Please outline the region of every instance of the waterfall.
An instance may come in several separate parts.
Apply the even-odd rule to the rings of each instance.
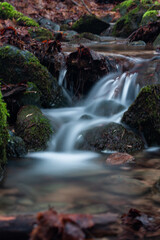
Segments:
[[[83,162],[86,155],[86,159],[90,158],[88,157],[97,158],[97,153],[88,152],[80,151],[76,151],[75,145],[79,140],[81,142],[82,132],[86,130],[106,123],[113,122],[120,123],[121,118],[124,112],[133,101],[136,97],[140,89],[140,85],[136,83],[137,76],[137,72],[133,73],[128,72],[122,73],[118,72],[113,74],[109,74],[97,82],[88,95],[84,101],[72,107],[55,109],[46,109],[42,111],[50,120],[56,130],[56,134],[54,134],[48,146],[48,151],[41,153],[33,153],[29,155],[33,157],[50,159],[55,157],[60,159],[64,158],[64,152],[67,160],[69,157],[70,161],[80,161],[80,158]],[[59,81],[59,85],[62,86],[66,71],[67,70],[63,69],[60,74]],[[68,94],[65,90],[64,87],[64,91]],[[80,154],[82,157],[81,159]]]

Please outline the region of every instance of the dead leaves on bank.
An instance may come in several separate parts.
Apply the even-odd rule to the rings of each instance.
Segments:
[[[148,239],[151,237],[160,237],[160,216],[149,216],[135,209],[130,209],[128,213],[119,218],[117,214],[109,213],[96,215],[78,214],[59,214],[52,209],[43,213],[39,213],[37,217],[37,225],[32,231],[30,240],[83,240],[90,239],[90,240],[98,238],[100,239],[104,237],[115,237],[119,240],[137,240]]]

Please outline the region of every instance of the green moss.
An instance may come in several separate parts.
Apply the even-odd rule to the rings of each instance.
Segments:
[[[30,27],[28,26],[38,27],[39,25],[36,21],[31,18],[30,18],[26,16],[22,16],[24,17],[20,17],[17,19],[17,23],[22,26],[27,26]]]
[[[141,25],[146,25],[151,22],[157,21],[158,17],[157,18],[158,12],[157,10],[149,10],[145,12],[142,18]]]
[[[49,31],[49,30],[42,27],[36,27],[38,28],[33,28],[29,29],[29,32],[32,38],[34,38],[38,41],[41,41],[53,39],[53,35],[52,32]]]
[[[9,19],[7,18],[11,19],[13,17],[13,13],[12,13],[15,9],[12,5],[6,2],[2,2],[4,3],[0,3],[0,18],[3,19]]]
[[[31,53],[27,51],[22,51],[18,49],[15,47],[10,46],[0,47],[0,74],[3,79],[6,83],[10,83],[33,82],[37,86],[41,93],[41,98],[40,98],[42,106],[45,107],[49,107],[53,105],[57,106],[62,103],[59,103],[64,100],[62,91],[58,85],[58,84],[55,78],[48,72],[47,68],[40,64],[39,60]]]
[[[127,0],[117,5],[114,9],[114,11],[119,10],[121,15],[123,16],[123,15],[127,13],[130,8],[134,8],[134,5],[136,7],[139,2],[138,0],[132,1],[134,0]]]
[[[9,137],[7,127],[7,118],[8,114],[7,112],[6,105],[2,99],[2,95],[0,90],[0,164],[2,164],[2,165],[6,163],[6,145]]]
[[[28,26],[36,26],[36,27],[40,25],[34,20],[33,19],[23,15],[23,14],[15,10],[15,8],[10,4],[6,2],[2,2],[4,3],[0,3],[0,19],[15,19],[19,25]]]
[[[47,143],[53,132],[53,129],[52,129],[49,121],[42,113],[38,107],[29,105],[31,106],[26,106],[22,108],[18,114],[17,118],[16,127],[16,131],[19,136],[23,139],[26,145],[29,150],[41,150],[46,148],[47,144]]]

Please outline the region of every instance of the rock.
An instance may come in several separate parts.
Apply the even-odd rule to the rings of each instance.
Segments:
[[[121,17],[116,23],[113,29],[113,35],[117,37],[127,37],[139,28],[142,18],[143,15],[145,11],[145,9],[137,7],[136,8],[132,10],[127,14]]]
[[[38,21],[39,25],[52,31],[60,31],[60,26],[57,24],[46,18],[43,17]]]
[[[49,121],[42,113],[38,107],[29,105],[27,106],[22,107],[17,116],[16,127],[16,134],[22,138],[23,139],[28,150],[33,150],[37,151],[38,150],[42,150],[46,148],[48,140],[49,140],[53,131],[50,125]]]
[[[160,84],[155,85],[145,86],[140,92],[138,96],[134,102],[124,114],[122,120],[122,122],[137,130],[143,134],[148,144],[151,145],[160,144]]]
[[[132,9],[136,8],[137,4],[139,4],[139,0],[131,1],[133,0],[126,0],[121,3],[115,6],[113,10],[117,11],[118,9],[120,12],[121,16],[124,16],[128,11],[129,13],[130,9]]]
[[[64,40],[68,42],[74,39],[75,37],[78,33],[77,32],[72,30],[67,30],[69,31],[65,31],[63,32],[65,36]]]
[[[83,143],[82,141],[81,145],[77,146],[78,149],[82,149],[95,151],[99,152],[109,150],[131,153],[132,152],[138,151],[144,148],[144,144],[142,140],[139,136],[123,127],[122,125],[115,123],[110,123],[106,125],[101,125],[88,130],[82,133],[83,139]]]
[[[106,160],[107,165],[119,165],[131,162],[134,160],[134,157],[126,153],[114,153],[110,155]]]
[[[130,42],[127,44],[130,46],[137,46],[135,47],[140,46],[146,46],[146,43],[144,41],[138,40],[140,41],[136,41]]]
[[[10,136],[7,146],[7,158],[17,158],[25,156],[27,153],[26,147],[24,142],[22,138],[17,136]]]
[[[57,80],[52,76],[44,66],[40,64],[39,60],[31,53],[27,51],[23,51],[18,49],[18,48],[10,46],[0,47],[0,73],[1,77],[6,84],[12,84],[32,82],[36,85],[38,89],[41,93],[40,101],[42,106],[44,107],[48,107],[55,106],[55,107],[62,106],[65,101],[62,90],[58,84]]]
[[[39,28],[32,28],[28,30],[32,38],[36,39],[36,40],[41,42],[45,40],[48,40],[53,39],[53,35],[52,32],[47,29],[46,29],[42,27],[37,27]]]
[[[67,89],[74,95],[78,97],[82,96],[88,93],[92,86],[103,76],[107,73],[109,72],[109,68],[107,64],[107,61],[105,57],[95,52],[94,51],[84,47],[85,46],[80,46],[77,51],[71,53],[67,58],[67,63],[66,61],[67,69],[66,77]]]
[[[85,15],[83,16],[77,21],[72,25],[72,29],[80,33],[85,32],[89,32],[95,34],[99,34],[109,27],[109,24],[101,20],[94,15]]]
[[[7,120],[8,112],[7,114],[6,104],[3,102],[2,97],[1,90],[0,93],[0,169],[5,163],[6,165],[6,147],[9,135],[8,133],[7,126]]]

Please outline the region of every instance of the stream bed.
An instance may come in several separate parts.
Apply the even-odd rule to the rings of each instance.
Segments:
[[[150,148],[146,147],[144,151],[134,154],[135,158],[135,162],[121,166],[107,166],[105,160],[110,152],[100,153],[76,150],[75,142],[81,141],[81,132],[101,124],[112,122],[120,123],[121,118],[123,114],[136,97],[141,87],[140,80],[147,74],[151,74],[155,72],[155,64],[149,65],[145,65],[146,61],[154,56],[154,49],[135,49],[128,50],[123,46],[115,49],[112,44],[108,45],[98,46],[92,46],[93,49],[101,52],[106,55],[111,52],[134,63],[134,70],[136,65],[142,64],[142,67],[136,71],[119,72],[115,74],[108,75],[99,81],[93,88],[90,93],[83,102],[77,103],[72,108],[43,110],[44,114],[49,118],[52,124],[58,129],[57,133],[51,140],[45,152],[32,153],[23,159],[15,159],[9,162],[8,167],[7,174],[4,185],[0,192],[0,215],[7,215],[31,213],[45,210],[51,207],[60,212],[91,213],[91,214],[108,212],[123,213],[127,212],[131,208],[136,208],[141,211],[160,212],[160,185],[154,183],[160,179],[160,148],[156,147]],[[103,100],[112,104],[108,114],[102,115],[99,111],[99,106]],[[124,106],[115,111],[119,105]],[[64,79],[59,79],[61,85]],[[118,95],[116,89],[120,89]],[[86,114],[89,118],[85,119]],[[158,78],[156,74],[154,77]]]

